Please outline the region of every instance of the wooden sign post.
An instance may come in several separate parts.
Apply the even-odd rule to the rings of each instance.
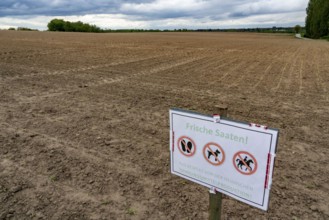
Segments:
[[[215,191],[213,192],[209,192],[209,220],[219,220],[221,219],[221,215],[222,197],[222,193],[220,193]]]
[[[219,220],[221,219],[222,209],[222,193],[218,192],[217,192],[214,190],[210,190],[209,193],[209,220]],[[225,106],[216,106],[215,112],[219,112],[219,115],[222,117],[227,117],[228,108]]]

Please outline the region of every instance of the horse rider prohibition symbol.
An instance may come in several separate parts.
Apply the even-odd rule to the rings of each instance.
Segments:
[[[242,170],[243,168],[241,167],[246,166],[245,171],[247,171],[247,169],[251,169],[249,170],[252,171],[252,166],[251,168],[250,164],[254,164],[254,161],[252,159],[248,159],[248,158],[246,155],[244,159],[243,160],[243,161],[238,158],[237,157],[236,162],[238,162],[237,166]]]

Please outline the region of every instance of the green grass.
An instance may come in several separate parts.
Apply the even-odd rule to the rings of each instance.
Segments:
[[[321,37],[321,39],[325,39],[325,40],[329,41],[329,36],[323,36],[325,37]]]
[[[127,214],[131,215],[135,215],[136,214],[136,210],[135,210],[131,207],[129,207],[126,212]]]
[[[110,201],[104,201],[100,204],[103,205],[110,205],[114,202]]]
[[[53,175],[49,177],[50,181],[53,182],[58,181],[59,177],[57,175]]]

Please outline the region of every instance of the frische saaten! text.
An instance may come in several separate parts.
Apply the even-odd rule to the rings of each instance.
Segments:
[[[236,135],[232,133],[227,133],[217,129],[216,130],[210,129],[204,126],[198,126],[194,124],[186,123],[186,124],[185,128],[188,130],[204,134],[208,135],[212,135],[217,136],[221,138],[225,138],[225,139],[244,144],[248,144],[248,136],[242,136]]]

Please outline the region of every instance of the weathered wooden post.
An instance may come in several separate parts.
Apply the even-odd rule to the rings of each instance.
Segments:
[[[209,192],[209,220],[219,220],[221,219],[222,209],[221,211],[222,205],[222,193],[216,191],[211,189]],[[227,117],[228,107],[223,105],[216,105],[215,108],[215,113],[217,113],[218,112],[221,117]]]
[[[219,220],[221,219],[221,215],[222,197],[222,193],[217,192],[213,191],[210,191],[209,194],[209,203],[210,201],[209,208],[209,220]]]

